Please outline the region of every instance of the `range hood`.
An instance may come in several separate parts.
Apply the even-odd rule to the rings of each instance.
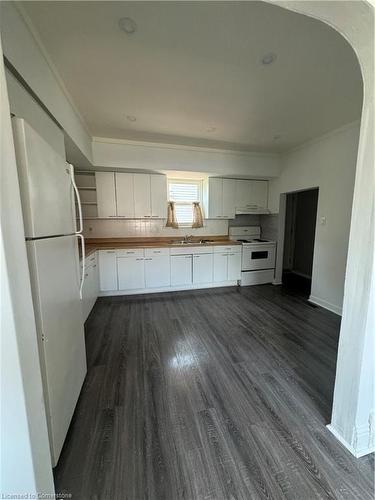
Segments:
[[[236,207],[235,212],[236,215],[245,214],[269,214],[270,210],[269,209],[264,207],[260,207],[256,205],[247,205],[240,207]]]

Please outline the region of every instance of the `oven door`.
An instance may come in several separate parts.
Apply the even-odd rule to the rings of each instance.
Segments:
[[[271,269],[275,267],[276,245],[254,245],[243,245],[242,262],[242,271],[246,271],[266,269]]]

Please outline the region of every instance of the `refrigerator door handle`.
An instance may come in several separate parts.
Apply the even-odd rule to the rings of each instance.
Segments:
[[[83,289],[85,277],[85,268],[86,270],[85,261],[85,243],[83,235],[79,233],[76,233],[76,235],[81,241],[82,262],[82,273],[80,281],[80,286],[79,290],[81,301],[83,297]]]
[[[71,181],[75,194],[77,202],[79,217],[79,230],[75,232],[77,233],[75,234],[81,234],[83,230],[83,225],[82,208],[80,196],[75,180],[74,172],[74,168],[72,164],[69,164],[70,175]]]

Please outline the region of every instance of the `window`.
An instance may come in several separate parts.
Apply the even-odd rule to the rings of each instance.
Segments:
[[[188,180],[168,179],[168,191],[169,201],[174,201],[177,221],[180,226],[191,226],[193,221],[193,202],[201,202],[202,184],[201,180]]]

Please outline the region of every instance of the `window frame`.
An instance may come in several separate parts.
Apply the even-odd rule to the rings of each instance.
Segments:
[[[168,198],[169,202],[173,201],[176,207],[180,205],[193,207],[193,203],[196,202],[202,203],[203,195],[203,183],[202,179],[197,179],[175,178],[167,178]],[[190,201],[180,200],[182,201],[177,201],[170,198],[170,184],[192,184],[198,186],[198,199]],[[184,227],[192,227],[193,217],[190,222],[179,222],[177,217],[177,222],[179,227],[183,228]]]

